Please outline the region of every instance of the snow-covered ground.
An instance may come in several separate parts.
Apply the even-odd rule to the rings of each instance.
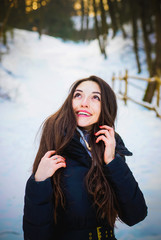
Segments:
[[[62,40],[43,35],[40,41],[36,33],[19,30],[15,30],[14,44],[10,40],[10,53],[4,56],[0,65],[0,88],[9,96],[11,100],[0,99],[0,111],[1,115],[0,130],[0,239],[7,240],[23,240],[22,228],[23,200],[26,181],[31,172],[32,165],[40,139],[36,135],[40,125],[47,116],[56,111],[66,97],[70,86],[75,80],[93,75],[99,76],[111,84],[111,77],[113,72],[117,73],[121,70],[124,71],[127,67],[131,75],[136,75],[136,68],[135,57],[131,49],[132,44],[130,39],[122,40],[121,34],[109,42],[107,46],[108,59],[106,60],[100,55],[97,40],[90,42],[75,44],[71,42],[63,42]],[[119,111],[116,123],[116,131],[120,133],[130,151],[133,151],[133,156],[127,158],[127,162],[134,174],[144,194],[149,210],[148,217],[142,222],[133,227],[129,227],[121,223],[117,223],[116,236],[119,240],[161,240],[161,230],[160,226],[161,218],[161,149],[161,120],[155,117],[155,113],[129,101],[126,107],[122,101],[118,100]],[[143,94],[131,88],[131,93],[139,98]],[[146,77],[148,74],[144,67],[142,75]],[[142,87],[146,86],[142,82]]]

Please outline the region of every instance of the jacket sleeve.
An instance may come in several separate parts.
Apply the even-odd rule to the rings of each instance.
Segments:
[[[49,178],[44,181],[40,182],[36,182],[33,175],[31,175],[31,176],[28,180],[26,186],[25,195],[24,212],[23,219],[23,223],[24,239],[27,240],[33,240],[37,239],[42,240],[53,240],[54,233],[53,206],[53,192],[51,179]]]
[[[105,175],[112,185],[119,203],[119,218],[125,223],[130,226],[132,226],[143,220],[147,215],[147,208],[143,194],[140,189],[133,175],[125,161],[125,157],[121,156],[117,153],[114,160],[113,160],[108,164],[104,166]]]

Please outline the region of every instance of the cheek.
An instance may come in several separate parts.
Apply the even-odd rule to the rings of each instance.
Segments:
[[[78,105],[78,101],[77,101],[74,99],[73,98],[72,105],[73,110],[76,110]]]
[[[96,111],[98,118],[99,118],[101,111],[101,104],[98,104],[95,110],[96,110]]]
[[[99,119],[101,113],[100,109],[97,116],[98,118]]]
[[[72,108],[75,109],[75,102],[76,101],[72,100]]]

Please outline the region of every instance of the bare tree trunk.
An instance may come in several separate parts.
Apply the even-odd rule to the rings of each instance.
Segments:
[[[98,22],[97,15],[97,11],[96,0],[93,0],[94,15],[95,22],[96,34],[98,41],[101,53],[104,54],[105,59],[107,57],[105,49],[101,36]]]
[[[151,57],[151,44],[148,37],[148,33],[146,27],[146,4],[145,0],[140,0],[139,3],[140,3],[141,21],[143,33],[144,43],[146,55],[148,70],[151,77],[154,75],[153,67],[153,63]],[[143,98],[143,102],[144,101],[151,103],[152,99],[153,98],[156,87],[156,83],[154,82],[152,83],[148,83],[147,90],[146,88],[145,94]]]
[[[113,31],[113,38],[115,36],[118,29],[118,26],[116,17],[115,6],[115,2],[111,0],[109,0],[107,1],[109,8],[109,13],[111,18],[111,22]]]
[[[3,0],[4,1],[0,1],[0,29],[1,27],[5,17],[6,11],[6,6],[7,8],[5,1]],[[1,33],[1,32],[0,31],[0,33]]]
[[[85,25],[84,29],[85,28],[83,33],[84,35],[84,39],[88,39],[88,37],[86,36],[88,36],[89,22],[89,16],[90,2],[91,4],[90,0],[87,0],[85,3],[87,4],[84,4],[84,18],[85,16],[84,23],[84,27]]]
[[[83,31],[84,27],[84,12],[85,14],[84,7],[84,0],[81,0],[81,31]]]
[[[155,74],[158,74],[156,73],[161,72],[161,0],[153,0],[155,15],[155,25],[156,37],[156,41],[155,50],[156,54],[155,69]]]
[[[16,0],[17,4],[17,7],[14,7],[17,9],[17,13],[19,17],[18,21],[19,21],[18,27],[19,26],[20,28],[24,28],[26,24],[28,19],[27,20],[26,9],[26,1],[24,0]]]
[[[6,8],[5,16],[4,14],[4,19],[2,21],[0,28],[0,36],[2,36],[3,42],[4,46],[5,45],[7,44],[6,33],[5,29],[10,15],[12,7],[13,2],[11,2],[8,4],[5,0],[4,5],[4,11]]]
[[[156,39],[155,52],[156,58],[154,63],[153,72],[156,76],[157,75],[161,73],[161,33],[160,29],[161,19],[161,1],[159,0],[153,0],[153,7],[155,18],[155,25]],[[149,83],[143,100],[146,101],[151,102],[154,95],[155,90],[157,85],[157,83],[153,82],[155,83]]]
[[[153,15],[154,11],[153,5],[155,1],[147,0],[147,9],[146,7],[147,11],[146,9],[147,13],[147,21],[149,35],[151,33],[154,33],[155,30],[154,27]]]
[[[38,27],[39,39],[41,39],[42,32],[44,19],[44,7],[42,5],[42,0],[40,0],[41,8],[40,6],[39,12],[40,10],[39,15],[39,22]]]
[[[116,9],[118,15],[119,21],[119,26],[122,32],[124,40],[127,36],[127,35],[123,26],[123,20],[124,12],[125,8],[124,10],[125,6],[124,1],[122,0],[119,5],[118,7],[118,2],[115,3]]]
[[[99,43],[100,51],[101,49],[101,45],[100,44],[99,37],[100,33],[98,24],[97,13],[96,1],[94,0],[93,1],[94,15],[95,23],[96,35]]]
[[[100,0],[100,6],[101,14],[102,32],[101,30],[102,34],[102,46],[104,54],[104,57],[107,58],[107,55],[105,50],[107,43],[107,42],[108,26],[106,20],[106,13],[104,7],[103,0]]]
[[[102,28],[102,34],[106,34],[107,36],[108,32],[108,26],[106,20],[106,13],[104,7],[103,0],[100,0],[100,6],[101,14]]]
[[[141,67],[139,58],[138,49],[138,34],[137,21],[137,17],[136,13],[137,11],[136,6],[136,2],[135,2],[132,0],[130,0],[130,8],[131,12],[132,24],[133,34],[134,50],[136,58],[137,65],[138,71],[139,74],[141,71]]]
[[[145,49],[147,62],[149,73],[151,77],[153,75],[152,70],[152,66],[151,51],[151,45],[148,37],[148,33],[146,27],[146,11],[145,13],[146,9],[145,0],[140,0],[140,6],[141,18],[141,22],[143,33],[143,37]]]

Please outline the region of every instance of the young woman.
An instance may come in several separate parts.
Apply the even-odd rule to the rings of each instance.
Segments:
[[[125,156],[131,156],[132,154],[125,146],[121,138],[114,130],[114,122],[116,117],[117,109],[116,97],[113,91],[107,83],[100,78],[91,75],[89,78],[82,79],[74,83],[66,100],[60,109],[46,120],[43,126],[41,139],[39,149],[33,165],[33,172],[27,183],[25,195],[24,215],[23,220],[24,240],[74,240],[112,240],[116,239],[114,233],[115,221],[118,219],[131,226],[143,220],[147,214],[147,207],[142,193],[133,175],[125,161]]]

